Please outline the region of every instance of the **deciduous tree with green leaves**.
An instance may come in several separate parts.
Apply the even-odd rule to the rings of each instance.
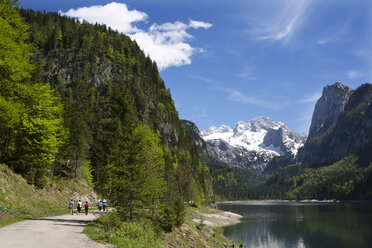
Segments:
[[[29,36],[28,29],[28,25],[25,24],[16,7],[19,2],[15,0],[0,0],[0,117],[0,162],[9,164],[15,171],[20,173],[28,179],[28,182],[40,187],[45,185],[52,164],[59,147],[63,142],[63,136],[65,132],[63,126],[63,110],[60,99],[48,85],[32,82],[30,78],[32,72],[35,67],[29,60],[33,46],[25,42]]]
[[[2,86],[0,90],[2,92],[11,90],[14,83],[19,82],[30,77],[30,73],[36,67],[29,63],[29,57],[33,49],[33,45],[25,42],[29,36],[28,30],[29,26],[23,22],[23,19],[16,8],[18,4],[18,0],[0,0],[0,77]],[[12,92],[8,92],[9,95]]]

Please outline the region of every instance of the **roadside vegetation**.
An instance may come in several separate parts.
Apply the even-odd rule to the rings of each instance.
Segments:
[[[68,205],[72,192],[77,192],[88,195],[92,190],[85,180],[76,180],[72,179],[66,180],[56,180],[48,184],[42,189],[36,187],[27,183],[26,179],[16,174],[7,166],[3,164],[0,164],[0,227],[22,220],[46,216],[62,214],[68,214]]]
[[[184,221],[181,225],[172,227],[171,230],[165,231],[156,227],[147,220],[143,219],[140,221],[123,221],[116,212],[104,215],[88,224],[84,231],[91,239],[100,242],[106,242],[114,244],[118,247],[133,248],[141,247],[145,248],[170,247],[178,248],[201,247],[232,247],[234,244],[237,248],[239,243],[227,239],[223,234],[223,229],[220,227],[209,227],[202,222],[198,224],[192,220],[193,218],[203,219],[202,214],[215,213],[216,210],[205,207],[192,207],[190,206],[185,209],[185,216]]]

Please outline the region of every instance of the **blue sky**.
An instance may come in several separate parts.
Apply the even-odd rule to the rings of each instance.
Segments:
[[[156,61],[166,85],[170,89],[181,118],[194,121],[202,131],[212,125],[216,126],[226,124],[232,127],[240,120],[247,122],[256,116],[269,116],[275,120],[284,122],[294,131],[307,134],[316,100],[320,97],[324,85],[340,82],[354,89],[363,83],[372,81],[372,0],[230,0],[129,0],[125,1],[87,0],[20,0],[22,7],[52,11],[56,11],[92,22],[103,22],[137,40],[142,49]]]

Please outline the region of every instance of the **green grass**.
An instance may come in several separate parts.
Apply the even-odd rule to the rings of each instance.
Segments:
[[[146,223],[142,222],[122,222],[116,214],[112,213],[103,216],[89,223],[85,229],[84,228],[84,233],[88,235],[91,239],[116,244],[119,248],[123,247],[128,248],[135,248],[139,247],[144,248],[159,248],[163,247],[162,243],[155,233],[151,226]]]
[[[68,212],[68,204],[71,197],[71,193],[75,191],[87,193],[92,189],[83,182],[85,181],[65,180],[60,180],[57,182],[51,182],[43,189],[38,189],[31,185],[27,184],[26,180],[19,175],[16,174],[4,164],[0,164],[0,227],[22,220],[54,215],[67,214]]]
[[[186,217],[183,225],[179,227],[174,227],[170,233],[156,233],[150,224],[145,221],[139,222],[122,222],[116,213],[105,215],[89,223],[84,231],[90,238],[99,242],[106,242],[115,244],[119,247],[140,248],[152,248],[169,247],[171,243],[174,247],[223,247],[223,244],[227,244],[231,246],[233,244],[239,244],[228,239],[223,235],[223,228],[215,227],[201,226],[193,221],[188,217]],[[200,217],[200,213],[214,213],[219,212],[218,210],[202,207],[199,208],[187,207],[187,216]]]

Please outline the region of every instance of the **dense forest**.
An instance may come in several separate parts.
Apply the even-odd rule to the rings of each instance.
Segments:
[[[331,165],[318,168],[313,168],[303,165],[290,165],[281,169],[267,180],[265,185],[267,191],[264,193],[272,198],[299,199],[327,199],[350,200],[372,200],[372,165],[366,166],[360,166],[357,155],[349,155]]]
[[[339,200],[372,200],[372,165],[366,166],[362,166],[357,162],[361,159],[357,155],[351,154],[338,161],[331,165],[318,168],[313,168],[306,165],[300,165],[292,164],[284,166],[273,174],[259,175],[247,177],[242,181],[239,169],[222,167],[213,168],[211,171],[214,183],[213,184],[216,192],[225,199],[235,200],[262,199],[260,200],[273,199],[281,199],[296,200],[313,199],[326,200],[330,199]],[[213,177],[217,174],[217,178]],[[237,182],[241,183],[238,186]],[[235,189],[230,191],[229,189]]]
[[[56,178],[84,178],[92,182],[96,191],[116,204],[123,219],[142,217],[150,218],[166,229],[179,223],[182,202],[206,203],[212,199],[211,180],[209,170],[197,154],[196,148],[179,119],[170,91],[166,89],[155,63],[143,53],[137,44],[128,37],[102,25],[85,23],[53,13],[17,9],[17,0],[5,0],[0,3],[0,23],[0,161],[25,177],[29,183],[41,188]]]

